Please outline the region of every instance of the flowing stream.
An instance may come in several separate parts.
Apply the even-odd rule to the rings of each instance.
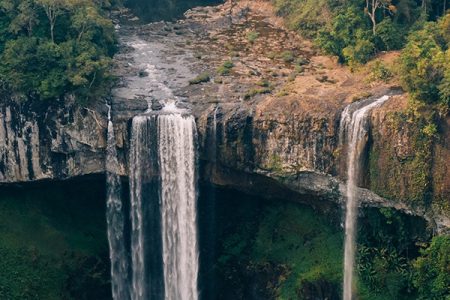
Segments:
[[[125,300],[129,299],[128,279],[128,266],[124,235],[124,225],[125,219],[121,196],[122,192],[122,188],[120,178],[118,174],[119,166],[117,157],[116,142],[114,132],[113,123],[111,117],[111,106],[108,106],[107,152],[106,172],[107,184],[107,210],[106,214],[107,222],[111,267],[112,295],[114,300]]]
[[[361,162],[367,142],[370,111],[375,108],[380,106],[390,98],[386,95],[377,99],[369,99],[348,105],[341,114],[340,135],[340,139],[342,143],[345,141],[347,146],[347,177],[345,231],[344,264],[344,283],[343,300],[353,300],[353,284],[356,244],[355,244],[358,208],[358,204],[357,187],[360,183],[361,173]]]

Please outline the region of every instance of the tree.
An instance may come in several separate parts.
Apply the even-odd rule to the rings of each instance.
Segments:
[[[366,0],[366,2],[365,13],[369,16],[372,23],[372,27],[373,35],[376,35],[377,18],[377,12],[380,8],[381,9],[390,13],[394,13],[396,11],[396,7],[392,4],[392,0]]]
[[[407,44],[400,57],[400,75],[403,87],[417,100],[428,103],[433,103],[440,102],[449,104],[450,88],[450,74],[448,74],[450,51],[448,50],[450,38],[450,13],[438,22],[440,23],[432,22],[426,23],[423,29],[410,34]]]
[[[23,0],[17,7],[17,14],[11,22],[10,26],[10,30],[15,34],[24,29],[27,31],[28,36],[32,36],[33,29],[39,22],[37,10],[35,3],[31,0]]]
[[[65,8],[68,3],[64,0],[35,0],[37,4],[41,6],[44,10],[49,22],[50,28],[50,33],[52,42],[55,42],[54,35],[54,30],[57,18],[62,14]]]

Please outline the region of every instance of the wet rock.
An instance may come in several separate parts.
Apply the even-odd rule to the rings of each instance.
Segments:
[[[149,75],[149,73],[148,72],[144,70],[140,70],[138,73],[138,76],[142,78],[143,77],[148,77]]]
[[[164,108],[163,104],[162,104],[156,99],[152,99],[151,109],[154,111],[158,111],[163,109]]]

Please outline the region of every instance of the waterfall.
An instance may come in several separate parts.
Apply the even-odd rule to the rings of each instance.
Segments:
[[[387,95],[377,99],[369,99],[348,105],[341,114],[340,135],[340,142],[346,141],[347,149],[347,174],[346,205],[345,230],[344,265],[344,283],[343,300],[352,300],[353,296],[352,289],[354,270],[356,243],[355,244],[356,234],[356,226],[358,205],[357,188],[361,175],[361,161],[367,141],[368,129],[369,121],[368,117],[371,110],[381,105],[390,98]]]
[[[164,277],[165,295],[166,299],[194,300],[198,298],[197,284],[198,270],[198,254],[196,218],[196,154],[194,141],[195,135],[195,122],[193,117],[173,114],[159,116],[158,120],[159,134],[159,154],[161,169],[161,184],[162,214]]]
[[[116,143],[111,115],[111,108],[108,104],[108,118],[107,141],[107,158],[106,169],[107,191],[107,209],[106,213],[107,225],[107,232],[109,244],[111,267],[111,273],[112,295],[114,300],[125,300],[129,299],[128,288],[128,267],[124,236],[124,224],[125,220],[121,197],[122,189],[120,178],[118,174],[119,166],[117,156]]]
[[[132,300],[148,299],[193,300],[198,299],[198,290],[197,285],[199,264],[198,259],[196,203],[197,198],[196,185],[196,130],[194,118],[180,113],[163,113],[133,117],[130,156],[130,183],[132,232],[131,237],[132,283]]]

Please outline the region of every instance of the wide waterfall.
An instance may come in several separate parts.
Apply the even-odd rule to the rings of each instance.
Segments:
[[[121,196],[122,192],[122,188],[120,178],[118,174],[119,166],[117,157],[116,142],[114,132],[113,123],[111,119],[111,109],[108,105],[107,153],[106,169],[107,187],[107,211],[106,213],[111,266],[111,273],[112,295],[114,300],[125,300],[129,299],[128,275],[128,265],[124,235],[124,225],[125,219]]]
[[[162,115],[158,118],[158,124],[159,160],[161,168],[161,186],[163,247],[165,299],[193,300],[198,298],[197,284],[198,270],[198,253],[196,219],[196,154],[194,141],[195,133],[195,123],[193,117],[174,114]]]
[[[361,162],[364,150],[367,143],[368,128],[369,122],[368,117],[371,110],[381,105],[390,98],[388,95],[377,99],[371,99],[351,104],[345,108],[342,114],[340,127],[341,133],[340,142],[346,141],[347,149],[347,177],[345,231],[344,268],[344,283],[343,300],[352,300],[353,295],[352,290],[354,270],[356,243],[355,245],[356,233],[356,226],[358,207],[357,187],[361,176]]]
[[[198,258],[196,202],[197,198],[196,185],[196,130],[194,118],[180,113],[163,113],[139,116],[133,118],[130,156],[130,183],[132,231],[131,238],[132,280],[132,299],[176,299],[185,300],[198,299],[198,291],[197,284],[199,263]]]

